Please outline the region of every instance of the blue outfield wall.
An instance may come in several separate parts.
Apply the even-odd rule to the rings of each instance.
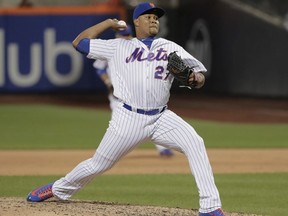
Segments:
[[[104,91],[105,87],[96,74],[92,66],[93,60],[88,59],[76,51],[73,47],[71,43],[77,35],[87,27],[111,17],[119,18],[121,14],[117,13],[97,14],[67,14],[63,15],[55,14],[42,14],[29,15],[13,14],[0,14],[0,92],[45,92],[62,91],[66,92],[73,91],[85,91],[90,90]],[[110,30],[103,33],[100,37],[106,39],[114,37],[114,32]]]

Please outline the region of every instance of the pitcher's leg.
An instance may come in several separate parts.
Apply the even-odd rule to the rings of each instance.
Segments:
[[[194,176],[199,193],[200,201],[200,212],[208,212],[217,208],[221,207],[221,203],[218,190],[215,184],[211,166],[207,155],[203,140],[192,127],[180,117],[174,113],[169,110],[167,110],[162,116],[156,131],[153,136],[153,141],[157,144],[161,144],[167,147],[183,152],[187,157],[191,171]]]
[[[53,186],[52,189],[53,194],[60,199],[65,200],[69,199],[70,197],[81,189],[87,184],[93,180],[93,178],[97,176],[111,168],[117,161],[108,159],[96,152],[95,155],[91,158],[80,163],[69,173],[64,177],[56,181]]]
[[[65,177],[60,179],[54,183],[52,190],[54,195],[61,199],[68,199],[92,180],[98,175],[99,175],[111,168],[112,166],[124,156],[131,151],[140,143],[146,138],[147,134],[138,120],[137,116],[131,116],[130,113],[134,114],[129,111],[124,110],[124,109],[117,109],[113,112],[113,116],[108,128],[102,140],[93,157],[89,159],[82,162],[78,165],[69,173]]]
[[[221,207],[221,203],[219,193],[217,188],[215,184],[214,178],[211,166],[208,158],[203,139],[199,135],[195,134],[188,139],[193,140],[193,144],[188,145],[183,147],[184,154],[187,156],[191,170],[195,178],[196,183],[199,190],[199,194],[200,198],[199,202],[200,206],[200,212],[210,212],[217,209],[217,208]]]

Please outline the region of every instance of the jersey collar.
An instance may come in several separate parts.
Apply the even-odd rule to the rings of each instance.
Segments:
[[[150,36],[150,37],[139,39],[137,40],[139,40],[145,44],[150,50],[151,46],[151,45],[155,38],[155,37]]]

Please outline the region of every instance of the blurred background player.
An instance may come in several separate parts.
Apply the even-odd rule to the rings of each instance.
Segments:
[[[113,94],[113,87],[110,78],[110,74],[108,66],[108,64],[105,60],[97,59],[93,64],[94,69],[95,67],[96,73],[105,84],[107,88],[108,92],[108,97],[112,113],[114,109],[117,101],[117,99]],[[132,29],[130,25],[129,26],[128,24],[126,29],[121,31],[117,31],[115,34],[115,38],[123,38],[128,40],[133,38],[133,34]],[[155,145],[158,151],[160,156],[168,157],[173,156],[173,151],[164,147],[159,145]]]
[[[33,3],[28,0],[21,0],[19,4],[18,3],[18,7],[33,7]]]

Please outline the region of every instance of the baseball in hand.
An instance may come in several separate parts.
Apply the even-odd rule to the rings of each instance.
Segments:
[[[119,30],[125,30],[127,26],[126,22],[122,20],[118,21],[118,23],[119,27],[120,25]]]

